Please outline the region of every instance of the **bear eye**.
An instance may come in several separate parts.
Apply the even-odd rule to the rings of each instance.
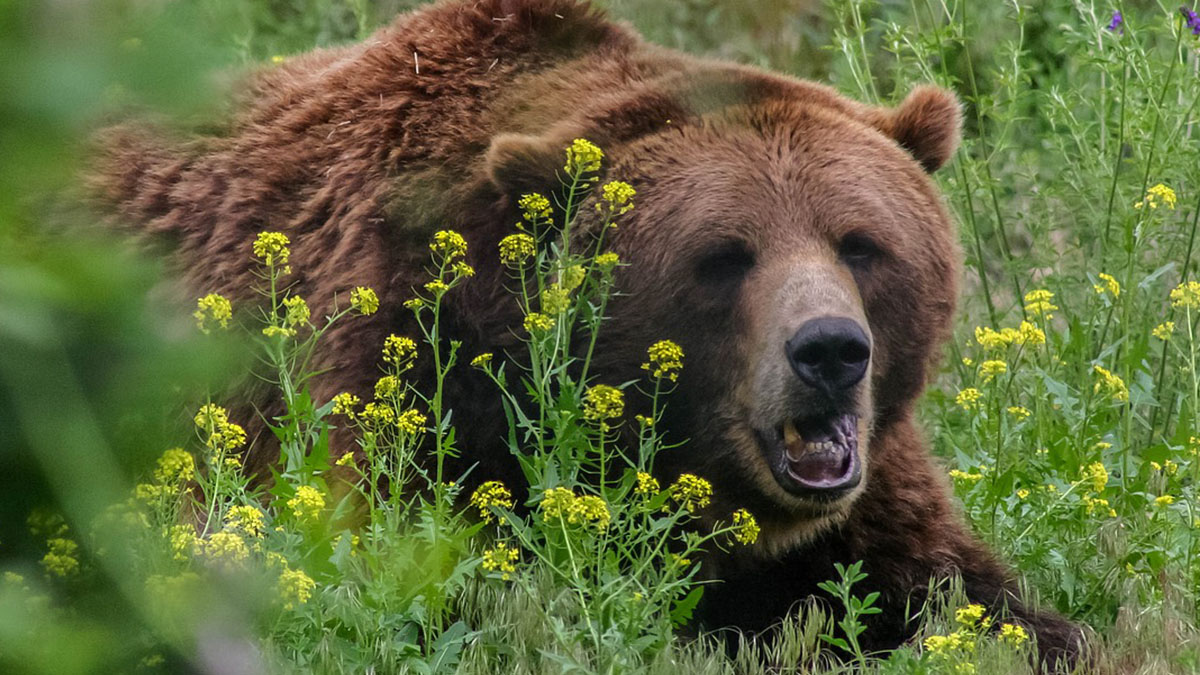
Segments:
[[[696,276],[702,282],[709,284],[728,284],[740,282],[755,264],[755,256],[746,245],[740,242],[727,242],[717,247],[701,258],[696,266]]]
[[[872,239],[861,233],[851,233],[842,238],[838,246],[838,254],[840,259],[847,264],[854,267],[863,267],[868,265],[882,254],[882,250]]]

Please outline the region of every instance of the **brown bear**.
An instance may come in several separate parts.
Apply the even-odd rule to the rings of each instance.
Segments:
[[[389,333],[415,334],[411,313],[400,306],[424,276],[430,235],[448,225],[466,236],[477,277],[449,296],[445,327],[467,355],[514,349],[519,315],[495,251],[519,218],[517,198],[527,192],[554,192],[565,148],[575,138],[591,139],[606,151],[605,172],[636,187],[637,205],[610,239],[624,263],[594,367],[600,382],[635,380],[647,345],[665,337],[680,343],[689,358],[661,424],[683,447],[661,454],[656,469],[667,482],[686,470],[709,479],[715,487],[713,514],[746,506],[762,523],[761,541],[745,553],[714,555],[704,568],[716,579],[699,610],[701,626],[766,630],[834,575],[833,563],[861,561],[884,612],[868,619],[867,646],[894,648],[913,634],[909,607],[918,607],[931,579],[960,574],[969,598],[1032,629],[1044,657],[1075,657],[1082,648],[1081,630],[1060,617],[1022,605],[1010,574],[964,526],[914,420],[914,407],[949,332],[961,268],[955,230],[929,175],[949,160],[959,141],[960,109],[953,95],[935,87],[918,87],[895,109],[858,104],[824,86],[651,46],[583,1],[570,0],[456,0],[402,16],[361,44],[310,53],[256,73],[244,88],[226,129],[169,142],[141,124],[105,131],[92,183],[115,217],[173,241],[185,280],[196,293],[244,294],[253,281],[247,246],[259,230],[279,230],[291,237],[298,289],[320,314],[357,284],[376,288],[383,302],[378,314],[334,328],[317,358],[326,374],[313,384],[321,401],[341,391],[368,392],[377,375],[378,348]],[[478,463],[473,478],[520,480],[502,439],[506,427],[494,389],[476,372],[459,368],[448,390],[468,463]],[[588,236],[596,210],[584,207],[579,236]]]

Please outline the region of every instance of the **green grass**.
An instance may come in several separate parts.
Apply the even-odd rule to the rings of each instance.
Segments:
[[[510,404],[515,431],[566,439],[525,454],[524,475],[536,494],[557,486],[604,500],[606,517],[574,500],[578,521],[520,515],[495,491],[485,524],[456,512],[454,480],[414,460],[418,433],[431,438],[435,458],[457,451],[438,392],[386,387],[372,412],[353,406],[369,479],[384,474],[420,488],[411,497],[382,499],[369,489],[343,493],[329,476],[328,426],[348,422],[343,408],[307,397],[304,355],[326,323],[278,310],[261,319],[296,336],[257,339],[262,374],[279,386],[294,415],[276,423],[285,455],[272,495],[257,494],[227,461],[241,451],[236,432],[212,412],[193,425],[198,392],[217,389],[250,349],[196,334],[185,312],[143,302],[158,276],[148,263],[110,256],[111,242],[55,234],[89,224],[89,216],[46,196],[69,185],[80,136],[108,101],[145,105],[200,122],[217,114],[201,83],[210,72],[361,37],[408,3],[301,0],[291,3],[210,1],[191,8],[138,9],[119,2],[97,3],[86,15],[19,2],[0,9],[0,83],[14,94],[0,101],[0,141],[11,160],[0,171],[0,312],[0,427],[13,432],[0,448],[0,647],[0,669],[16,672],[171,671],[211,650],[272,670],[412,672],[1023,672],[1028,645],[1012,648],[954,613],[964,605],[952,587],[924,615],[919,641],[888,655],[858,655],[847,632],[814,606],[784,623],[781,640],[728,655],[708,638],[688,640],[677,626],[692,601],[694,566],[672,560],[666,546],[736,545],[732,521],[706,542],[681,528],[691,519],[680,489],[637,493],[637,465],[612,446],[607,418],[559,348],[535,331],[528,339],[531,372],[491,361],[496,386],[545,415],[526,419]],[[1200,671],[1200,550],[1197,334],[1200,294],[1170,295],[1193,278],[1200,201],[1200,129],[1192,129],[1200,99],[1200,43],[1175,5],[1136,4],[833,1],[800,13],[791,2],[744,3],[613,0],[605,4],[659,43],[822,79],[861,101],[898,102],[916,83],[934,81],[958,91],[966,106],[965,141],[955,160],[937,176],[960,227],[968,267],[955,338],[919,412],[975,531],[1015,565],[1035,597],[1097,631],[1103,664],[1146,673]],[[596,248],[561,259],[587,272],[552,330],[594,331],[610,287]],[[155,468],[156,456],[182,445],[197,465],[208,531],[177,529],[191,514],[174,472]],[[447,289],[426,291],[416,358],[441,358],[436,316],[440,295],[471,281],[446,252],[433,263]],[[382,404],[398,414],[415,407],[426,417],[415,434],[387,421]],[[616,485],[588,481],[596,461],[628,469]],[[563,271],[541,257],[525,270],[545,288]],[[648,377],[640,390],[669,406],[669,379]],[[472,367],[473,354],[450,354],[437,370]],[[497,540],[521,550],[511,571],[497,555]],[[647,426],[639,456],[651,456],[662,440]],[[833,580],[832,594],[859,603],[848,580]],[[352,508],[367,513],[366,524],[348,532],[344,517]],[[513,298],[528,312],[545,300],[535,292]],[[1114,8],[1125,14],[1121,31],[1107,30]],[[958,635],[957,650],[923,638]],[[390,373],[402,380],[405,360],[397,357]],[[280,272],[263,266],[267,287]]]

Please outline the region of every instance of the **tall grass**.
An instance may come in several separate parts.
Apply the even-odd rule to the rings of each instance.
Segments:
[[[236,461],[244,441],[218,401],[187,414],[194,433],[157,423],[188,397],[161,388],[223,372],[222,342],[183,328],[208,369],[173,362],[162,311],[121,299],[144,296],[153,276],[123,262],[109,272],[68,240],[47,234],[47,223],[86,219],[31,199],[70,180],[52,159],[69,155],[85,114],[55,85],[50,96],[24,85],[3,106],[10,142],[38,171],[0,171],[7,197],[0,197],[0,242],[14,253],[0,278],[0,423],[18,432],[4,447],[5,517],[0,557],[0,666],[11,671],[176,670],[189,663],[212,670],[482,672],[1023,672],[1030,645],[985,627],[952,587],[924,611],[918,641],[889,655],[856,653],[854,622],[837,625],[816,605],[785,621],[775,643],[746,642],[736,653],[681,629],[696,598],[694,546],[735,546],[754,531],[744,514],[701,536],[684,528],[704,485],[655,486],[639,475],[662,442],[652,424],[615,415],[627,395],[670,405],[671,346],[646,354],[651,367],[639,388],[601,389],[563,348],[571,333],[595,335],[612,286],[602,238],[555,239],[556,255],[517,259],[521,239],[510,240],[515,301],[532,320],[524,327],[531,371],[517,369],[500,355],[458,355],[438,332],[440,299],[471,280],[450,233],[434,243],[431,285],[413,292],[424,333],[381,350],[384,375],[369,407],[351,397],[316,402],[307,394],[305,356],[328,324],[374,310],[366,288],[339,300],[342,313],[314,319],[290,292],[282,261],[258,255],[269,309],[258,322],[243,323],[292,414],[272,422],[285,451],[270,493],[247,483]],[[955,160],[937,176],[960,225],[968,271],[955,338],[920,413],[974,528],[1010,561],[1042,603],[1094,628],[1103,651],[1098,664],[1147,673],[1200,671],[1200,548],[1197,338],[1196,233],[1200,210],[1200,130],[1192,129],[1200,97],[1198,21],[1171,4],[832,1],[804,19],[792,2],[769,2],[756,14],[716,0],[675,4],[614,0],[607,4],[660,42],[828,80],[855,99],[895,103],[917,83],[934,81],[957,91],[965,104],[966,140]],[[90,29],[90,42],[53,43],[33,7],[5,8],[16,70],[0,71],[8,83],[46,72],[53,86],[97,54],[112,54],[111,68],[77,77],[108,96],[206,116],[204,96],[181,99],[179,81],[201,81],[194,67],[253,62],[363,36],[401,4],[364,2],[214,3],[195,14],[134,13],[120,4]],[[455,452],[452,416],[439,394],[405,385],[404,368],[413,357],[439,360],[434,369],[483,368],[505,400],[531,503],[516,506],[511,485],[462,496],[440,460]],[[581,170],[557,197],[567,225],[584,197],[604,194]],[[870,613],[849,570],[829,585],[830,601]],[[358,430],[354,462],[330,454],[327,431],[336,424]],[[176,54],[165,87],[127,55]],[[642,448],[621,448],[609,426],[641,425]],[[543,212],[530,200],[524,236],[547,237]],[[208,329],[219,333],[224,310],[216,299],[199,309]],[[96,356],[112,353],[121,373],[81,369]],[[109,391],[146,392],[106,408]],[[384,480],[417,488],[378,492]]]

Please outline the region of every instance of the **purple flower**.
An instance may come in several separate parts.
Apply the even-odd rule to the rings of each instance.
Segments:
[[[1180,12],[1184,17],[1186,21],[1186,26],[1192,30],[1193,35],[1200,35],[1200,16],[1198,16],[1197,12],[1190,10],[1185,6],[1180,6]]]
[[[1122,22],[1123,24],[1123,17],[1120,11],[1114,11],[1110,22],[1107,28],[1110,31],[1123,33]]]

